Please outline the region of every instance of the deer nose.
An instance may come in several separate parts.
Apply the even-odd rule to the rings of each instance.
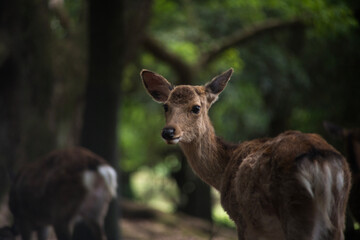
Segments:
[[[162,137],[166,140],[172,140],[175,134],[175,129],[171,127],[165,127],[164,129],[163,127],[162,133]]]

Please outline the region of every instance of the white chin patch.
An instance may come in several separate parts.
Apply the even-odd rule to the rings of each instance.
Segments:
[[[174,138],[176,139],[169,140],[165,140],[167,144],[177,144],[179,142],[180,138]]]

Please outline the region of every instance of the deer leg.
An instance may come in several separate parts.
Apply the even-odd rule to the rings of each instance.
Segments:
[[[313,199],[306,197],[302,198],[304,199],[295,200],[289,205],[287,217],[285,218],[283,223],[285,231],[285,235],[287,240],[314,240],[321,239],[326,231],[322,217],[317,208],[316,204]]]
[[[74,231],[72,240],[81,240],[85,239],[90,240],[101,240],[106,239],[103,231],[101,226],[98,222],[86,220],[85,222],[84,220],[77,223],[74,228]]]
[[[88,193],[87,197],[84,200],[80,207],[79,215],[81,216],[83,223],[81,223],[82,227],[80,228],[88,228],[87,234],[91,234],[93,236],[87,239],[92,239],[97,240],[106,239],[104,234],[103,225],[104,219],[106,215],[110,199],[109,193],[108,193],[106,188],[101,181],[101,184]]]
[[[309,196],[304,195],[304,196],[300,198],[299,195],[295,198],[290,196],[283,200],[289,204],[283,207],[280,215],[281,223],[283,227],[286,240],[314,240],[321,239],[321,224],[317,217],[317,212],[316,205],[313,199]]]
[[[102,226],[96,221],[88,221],[87,224],[91,230],[93,237],[94,240],[103,240],[105,239],[105,235]]]
[[[246,238],[244,236],[244,232],[243,225],[244,227],[244,222],[241,216],[240,216],[234,220],[236,227],[238,240],[242,240]]]

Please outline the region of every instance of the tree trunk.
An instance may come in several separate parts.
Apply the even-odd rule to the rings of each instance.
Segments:
[[[34,160],[54,148],[56,136],[50,126],[48,115],[52,96],[53,80],[51,59],[52,39],[49,23],[49,14],[46,3],[39,0],[15,0],[11,1],[0,1],[0,115],[0,169],[1,173],[10,172],[15,172],[18,167],[25,162]],[[0,198],[2,193],[6,189],[9,182],[6,178],[7,174],[1,174]]]
[[[117,118],[121,76],[123,68],[123,59],[122,57],[124,49],[123,42],[123,2],[116,0],[103,1],[89,0],[88,34],[89,38],[88,45],[89,60],[88,67],[88,81],[86,89],[84,117],[83,127],[81,137],[81,144],[108,160],[111,165],[118,170],[118,160],[116,151],[117,143]],[[111,240],[120,238],[118,223],[118,207],[117,200],[113,200],[110,205],[105,221],[105,231],[108,239]]]
[[[117,146],[117,128],[120,97],[120,85],[122,77],[122,71],[128,61],[135,57],[149,18],[152,0],[125,0],[121,1],[115,0],[104,1],[90,0],[89,5],[88,34],[89,40],[88,53],[89,51],[88,80],[86,91],[82,134],[81,135],[81,144],[107,159],[117,170],[118,168],[118,158],[116,150]],[[119,239],[120,235],[118,227],[118,205],[116,199],[110,205],[108,214],[105,220],[105,229],[108,240]]]

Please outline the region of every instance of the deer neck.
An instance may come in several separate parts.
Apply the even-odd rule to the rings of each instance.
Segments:
[[[229,160],[229,152],[228,145],[215,135],[214,127],[210,124],[205,133],[201,136],[195,140],[189,143],[180,143],[180,146],[186,157],[190,165],[196,174],[205,182],[219,190],[223,174]]]

